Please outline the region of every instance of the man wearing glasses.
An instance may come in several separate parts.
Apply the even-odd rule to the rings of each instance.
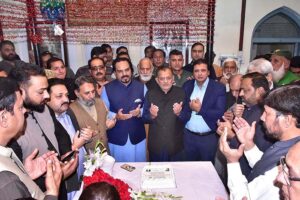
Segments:
[[[90,74],[97,84],[96,85],[97,92],[100,97],[101,95],[101,94],[103,86],[112,80],[111,77],[106,75],[106,68],[105,63],[103,59],[98,57],[94,57],[90,59],[88,63]]]
[[[295,200],[299,199],[300,195],[300,153],[299,155],[300,147],[300,142],[298,142],[292,147],[290,149],[288,153],[285,157],[281,157],[280,162],[281,166],[280,171],[277,177],[276,181],[277,181],[281,191],[280,190],[281,199],[288,200]]]
[[[252,200],[257,199],[280,199],[279,194],[279,190],[275,185],[275,180],[278,173],[278,164],[281,157],[287,154],[288,150],[296,143],[300,140],[300,86],[292,85],[288,85],[276,89],[271,92],[264,102],[264,112],[261,117],[265,127],[267,136],[279,140],[275,143],[263,153],[257,148],[253,141],[253,138],[255,134],[255,122],[253,122],[251,126],[242,118],[236,118],[234,121],[235,124],[234,129],[241,144],[238,149],[230,149],[226,140],[227,138],[227,131],[225,130],[220,140],[220,149],[227,159],[228,177],[228,186],[230,190],[231,199],[241,199],[245,197]],[[244,153],[252,170],[248,177],[243,176],[238,162],[240,158]]]

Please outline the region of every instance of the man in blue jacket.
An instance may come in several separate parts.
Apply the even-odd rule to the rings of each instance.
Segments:
[[[113,63],[113,70],[117,78],[104,86],[101,97],[105,103],[110,112],[109,114],[112,118],[115,116],[117,120],[115,127],[107,131],[107,133],[110,151],[112,156],[119,162],[135,162],[139,161],[141,162],[146,161],[146,137],[144,125],[141,117],[141,113],[144,101],[144,97],[147,89],[144,84],[136,80],[132,79],[133,69],[131,62],[126,58],[117,58]]]
[[[183,87],[190,102],[189,104],[192,111],[191,119],[187,123],[184,130],[184,143],[186,155],[186,159],[192,161],[211,161],[213,162],[217,147],[218,137],[215,132],[217,125],[217,120],[220,119],[225,111],[226,103],[226,91],[225,86],[209,78],[209,71],[207,62],[203,59],[198,59],[193,64],[193,75],[195,79],[186,82]]]

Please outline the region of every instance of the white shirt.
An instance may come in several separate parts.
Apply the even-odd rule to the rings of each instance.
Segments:
[[[240,200],[244,197],[247,197],[248,200],[275,200],[280,199],[279,192],[279,188],[274,185],[275,180],[278,174],[278,168],[277,166],[266,172],[264,174],[257,177],[249,183],[246,178],[242,173],[239,163],[227,163],[228,175],[228,185],[230,192],[230,200]],[[260,159],[263,153],[255,146],[255,147],[248,151],[244,152],[246,156],[250,166],[253,167],[256,162]]]

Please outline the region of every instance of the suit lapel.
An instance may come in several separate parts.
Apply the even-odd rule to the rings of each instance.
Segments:
[[[212,89],[212,85],[211,81],[213,81],[209,79],[209,80],[205,93],[203,98],[202,105],[204,107],[206,106],[207,102],[209,102],[212,96],[211,94],[210,96],[210,92]]]

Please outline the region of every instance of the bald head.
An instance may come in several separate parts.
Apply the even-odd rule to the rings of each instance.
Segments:
[[[240,74],[234,74],[236,75],[232,75],[229,80],[229,84],[230,90],[233,96],[237,98],[238,97],[241,85],[241,83],[242,75]]]
[[[138,66],[140,69],[141,65],[142,67],[145,66],[150,66],[150,68],[153,68],[152,62],[150,58],[146,57],[144,58],[142,58],[139,62]]]

